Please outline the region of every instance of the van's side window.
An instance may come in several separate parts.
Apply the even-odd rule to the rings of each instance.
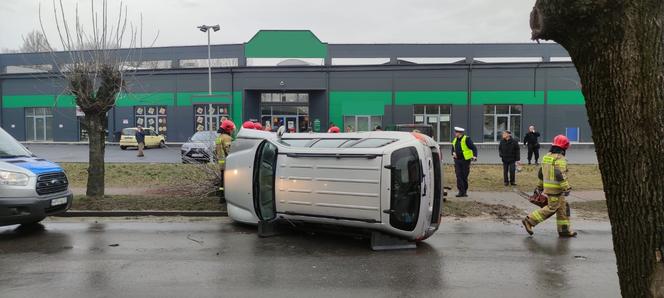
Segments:
[[[390,223],[393,227],[404,230],[410,231],[414,230],[418,219],[421,196],[422,168],[417,151],[414,147],[408,147],[393,152],[391,158],[391,210]]]
[[[275,205],[275,177],[277,153],[277,147],[269,142],[266,141],[261,144],[257,151],[254,175],[254,202],[256,210],[260,219],[265,220],[271,220],[276,216]]]

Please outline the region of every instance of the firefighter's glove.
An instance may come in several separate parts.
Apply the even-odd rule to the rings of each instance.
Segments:
[[[568,191],[563,192],[563,196],[567,197],[570,196],[571,190],[566,190]]]

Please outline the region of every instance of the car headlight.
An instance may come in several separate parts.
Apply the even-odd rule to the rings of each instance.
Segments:
[[[0,171],[0,185],[24,186],[26,186],[27,185],[29,181],[29,177],[26,175],[21,173],[5,171]]]

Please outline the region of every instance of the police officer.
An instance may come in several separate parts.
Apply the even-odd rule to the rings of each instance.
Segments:
[[[567,162],[565,156],[566,152],[571,145],[567,137],[563,135],[559,135],[554,138],[550,152],[542,158],[542,164],[538,174],[539,178],[539,182],[538,189],[548,196],[548,205],[538,210],[534,211],[523,220],[522,223],[527,232],[531,235],[533,234],[533,228],[538,224],[544,221],[556,213],[557,219],[557,229],[560,237],[566,238],[570,237],[574,237],[578,234],[572,230],[569,219],[570,215],[570,208],[565,198],[569,195],[571,188],[567,176]]]
[[[232,135],[235,129],[235,126],[233,122],[229,120],[223,120],[220,126],[219,134],[215,141],[216,145],[216,152],[217,158],[221,173],[220,177],[220,187],[221,199],[222,203],[225,202],[224,189],[224,179],[225,161],[226,157],[230,152],[230,148],[232,140]]]
[[[455,137],[452,141],[452,155],[454,160],[458,192],[457,197],[467,197],[468,183],[468,178],[470,171],[470,167],[471,161],[476,161],[478,156],[476,147],[470,138],[465,135],[465,129],[460,127],[455,127]]]

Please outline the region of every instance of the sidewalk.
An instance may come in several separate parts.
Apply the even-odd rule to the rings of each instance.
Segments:
[[[469,192],[469,197],[465,198],[458,198],[454,197],[454,191],[448,193],[448,201],[473,201],[487,204],[491,204],[507,206],[513,206],[517,208],[528,212],[533,210],[537,207],[515,192],[510,191],[500,192]],[[579,191],[577,192],[572,192],[570,196],[566,200],[571,203],[578,202],[600,201],[605,199],[603,191]]]

